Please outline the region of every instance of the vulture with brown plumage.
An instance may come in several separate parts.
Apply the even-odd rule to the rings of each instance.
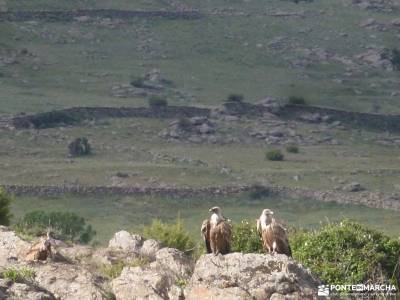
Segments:
[[[290,257],[292,256],[291,248],[290,247],[285,228],[275,220],[273,211],[269,209],[264,209],[260,217],[257,221],[257,229],[261,236],[264,250],[272,254],[276,253],[280,254],[284,254]]]
[[[202,224],[201,231],[204,240],[206,245],[207,253],[212,253],[215,255],[222,254],[226,254],[230,252],[231,246],[232,232],[232,228],[228,220],[223,217],[220,207],[213,207],[208,211],[212,212],[211,218],[208,220],[204,220]]]

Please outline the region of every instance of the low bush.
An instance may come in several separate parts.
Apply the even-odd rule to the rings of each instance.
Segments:
[[[3,225],[8,226],[12,217],[10,210],[11,198],[6,192],[3,188],[0,187],[0,225]]]
[[[244,96],[240,94],[229,94],[227,98],[227,102],[242,102],[244,98]]]
[[[251,221],[243,220],[241,223],[233,225],[232,246],[232,252],[255,253],[262,253],[263,251],[260,235],[257,231],[256,224],[256,220]]]
[[[130,82],[131,85],[138,88],[144,88],[145,86],[145,79],[141,77],[134,77]]]
[[[195,247],[195,242],[192,236],[189,232],[185,230],[183,220],[179,218],[177,218],[176,222],[172,224],[164,223],[159,219],[153,220],[152,224],[144,227],[142,231],[144,236],[147,238],[151,238],[159,241],[166,246],[178,249],[182,251],[188,252],[192,253]]]
[[[168,104],[167,99],[161,96],[153,96],[149,98],[149,106],[154,108],[161,107],[166,107]]]
[[[79,156],[83,156],[90,155],[92,152],[91,146],[87,138],[83,137],[79,137],[81,138],[77,138],[71,142],[68,146],[70,156],[75,156],[73,157]]]
[[[304,97],[298,96],[290,96],[288,102],[289,100],[289,104],[300,105],[305,105],[306,103],[306,99],[305,101]]]
[[[13,267],[9,267],[2,272],[2,277],[10,280],[15,283],[15,282],[22,283],[28,281],[32,281],[36,278],[36,274],[34,270],[30,268],[24,267],[18,269]]]
[[[364,283],[385,284],[389,283],[400,286],[400,241],[388,237],[379,232],[370,229],[360,224],[347,220],[337,223],[330,223],[315,231],[298,231],[297,233],[291,234],[290,239],[294,258],[306,266],[323,281],[329,284],[344,285],[349,284]]]
[[[284,160],[284,155],[281,151],[277,149],[272,149],[274,150],[267,151],[266,154],[266,159],[270,160],[271,161],[280,161]]]
[[[85,219],[71,212],[54,212],[35,211],[27,213],[14,227],[16,231],[19,233],[31,236],[40,236],[46,234],[47,230],[51,229],[55,236],[59,239],[66,241],[84,243],[89,243],[95,235],[97,233],[92,229],[91,225],[86,224]]]
[[[120,276],[123,269],[123,268],[128,266],[131,267],[145,266],[149,264],[150,262],[148,258],[144,257],[139,257],[127,263],[123,261],[118,261],[110,265],[103,265],[101,268],[101,273],[105,276],[111,279],[114,279]]]
[[[298,146],[292,145],[290,145],[286,147],[286,151],[289,153],[299,153],[299,149]]]
[[[400,50],[396,48],[395,48],[393,49],[392,50],[391,57],[390,59],[394,70],[399,71],[400,69]]]

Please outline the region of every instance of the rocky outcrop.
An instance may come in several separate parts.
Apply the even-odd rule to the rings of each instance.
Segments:
[[[4,226],[0,226],[0,266],[5,267],[12,264],[23,261],[26,253],[27,253],[31,245],[27,242],[18,237],[15,233],[8,228]]]
[[[135,252],[137,253],[141,247],[143,243],[143,238],[139,235],[133,235],[126,231],[118,231],[114,236],[109,242],[109,248],[113,248],[125,251]]]
[[[31,244],[23,240],[6,227],[0,227],[0,252],[2,259],[0,263],[0,299],[30,299],[34,300],[71,299],[91,300],[104,299],[128,300],[133,299],[176,300],[197,299],[314,299],[318,282],[308,271],[292,259],[282,255],[274,255],[233,253],[223,256],[203,255],[196,263],[184,253],[176,249],[163,247],[159,242],[152,240],[145,240],[141,237],[124,231],[117,232],[111,240],[108,247],[95,249],[93,247],[76,245],[72,246],[60,244],[61,249],[54,249],[57,254],[42,262],[27,262],[23,260],[24,254]],[[27,278],[19,277],[15,280],[6,277],[2,271],[7,268],[18,270],[30,270],[30,274]],[[124,264],[122,273],[107,277],[100,266],[118,264]],[[118,253],[115,261],[109,258],[110,253]],[[139,264],[137,258],[141,259]]]
[[[99,282],[95,275],[91,274],[86,268],[79,264],[73,264],[52,262],[50,263],[33,265],[34,269],[36,273],[35,280],[39,286],[50,292],[58,299],[64,299],[69,300],[82,299],[95,300],[104,299],[105,293],[101,287]]]
[[[26,283],[15,283],[9,280],[0,279],[0,299],[13,299],[36,300],[55,300],[56,298],[50,292],[32,284]]]
[[[181,282],[186,282],[191,276],[193,269],[193,262],[181,252],[175,249],[169,248],[164,248],[156,252],[155,261],[146,266],[132,267],[128,267],[124,268],[120,276],[112,281],[111,286],[117,300],[142,299],[183,299],[183,292]]]
[[[232,253],[224,256],[203,255],[196,264],[195,269],[188,286],[185,290],[186,300],[205,299],[216,300],[223,299],[240,300],[249,299],[316,299],[316,292],[319,281],[314,278],[309,272],[296,262],[284,255],[274,255]]]

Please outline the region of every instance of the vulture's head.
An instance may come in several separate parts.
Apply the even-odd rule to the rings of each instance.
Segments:
[[[268,217],[272,216],[274,213],[272,210],[268,209],[264,209],[262,212],[262,215],[264,215]]]
[[[221,208],[217,206],[210,208],[209,211],[218,215],[221,215],[222,213]]]

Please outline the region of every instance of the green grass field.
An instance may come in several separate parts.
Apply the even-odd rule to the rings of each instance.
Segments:
[[[314,228],[327,221],[338,221],[344,218],[349,218],[380,230],[396,238],[400,230],[400,213],[384,210],[372,209],[360,206],[342,205],[331,203],[321,203],[310,200],[292,200],[276,198],[266,198],[262,200],[251,200],[245,196],[232,198],[206,199],[177,199],[154,197],[85,197],[79,198],[66,196],[62,197],[37,198],[33,197],[19,197],[14,199],[12,207],[15,221],[25,213],[34,210],[57,211],[67,211],[74,212],[86,218],[89,223],[97,230],[96,240],[103,244],[107,242],[117,230],[128,230],[132,232],[139,232],[144,224],[149,224],[153,219],[157,218],[167,222],[174,222],[177,217],[181,217],[184,221],[187,228],[196,239],[200,239],[200,226],[202,221],[209,216],[208,208],[218,204],[223,210],[225,216],[231,219],[234,223],[246,219],[252,222],[259,217],[263,208],[269,208],[274,210],[278,218],[282,219],[286,224],[300,228]]]

